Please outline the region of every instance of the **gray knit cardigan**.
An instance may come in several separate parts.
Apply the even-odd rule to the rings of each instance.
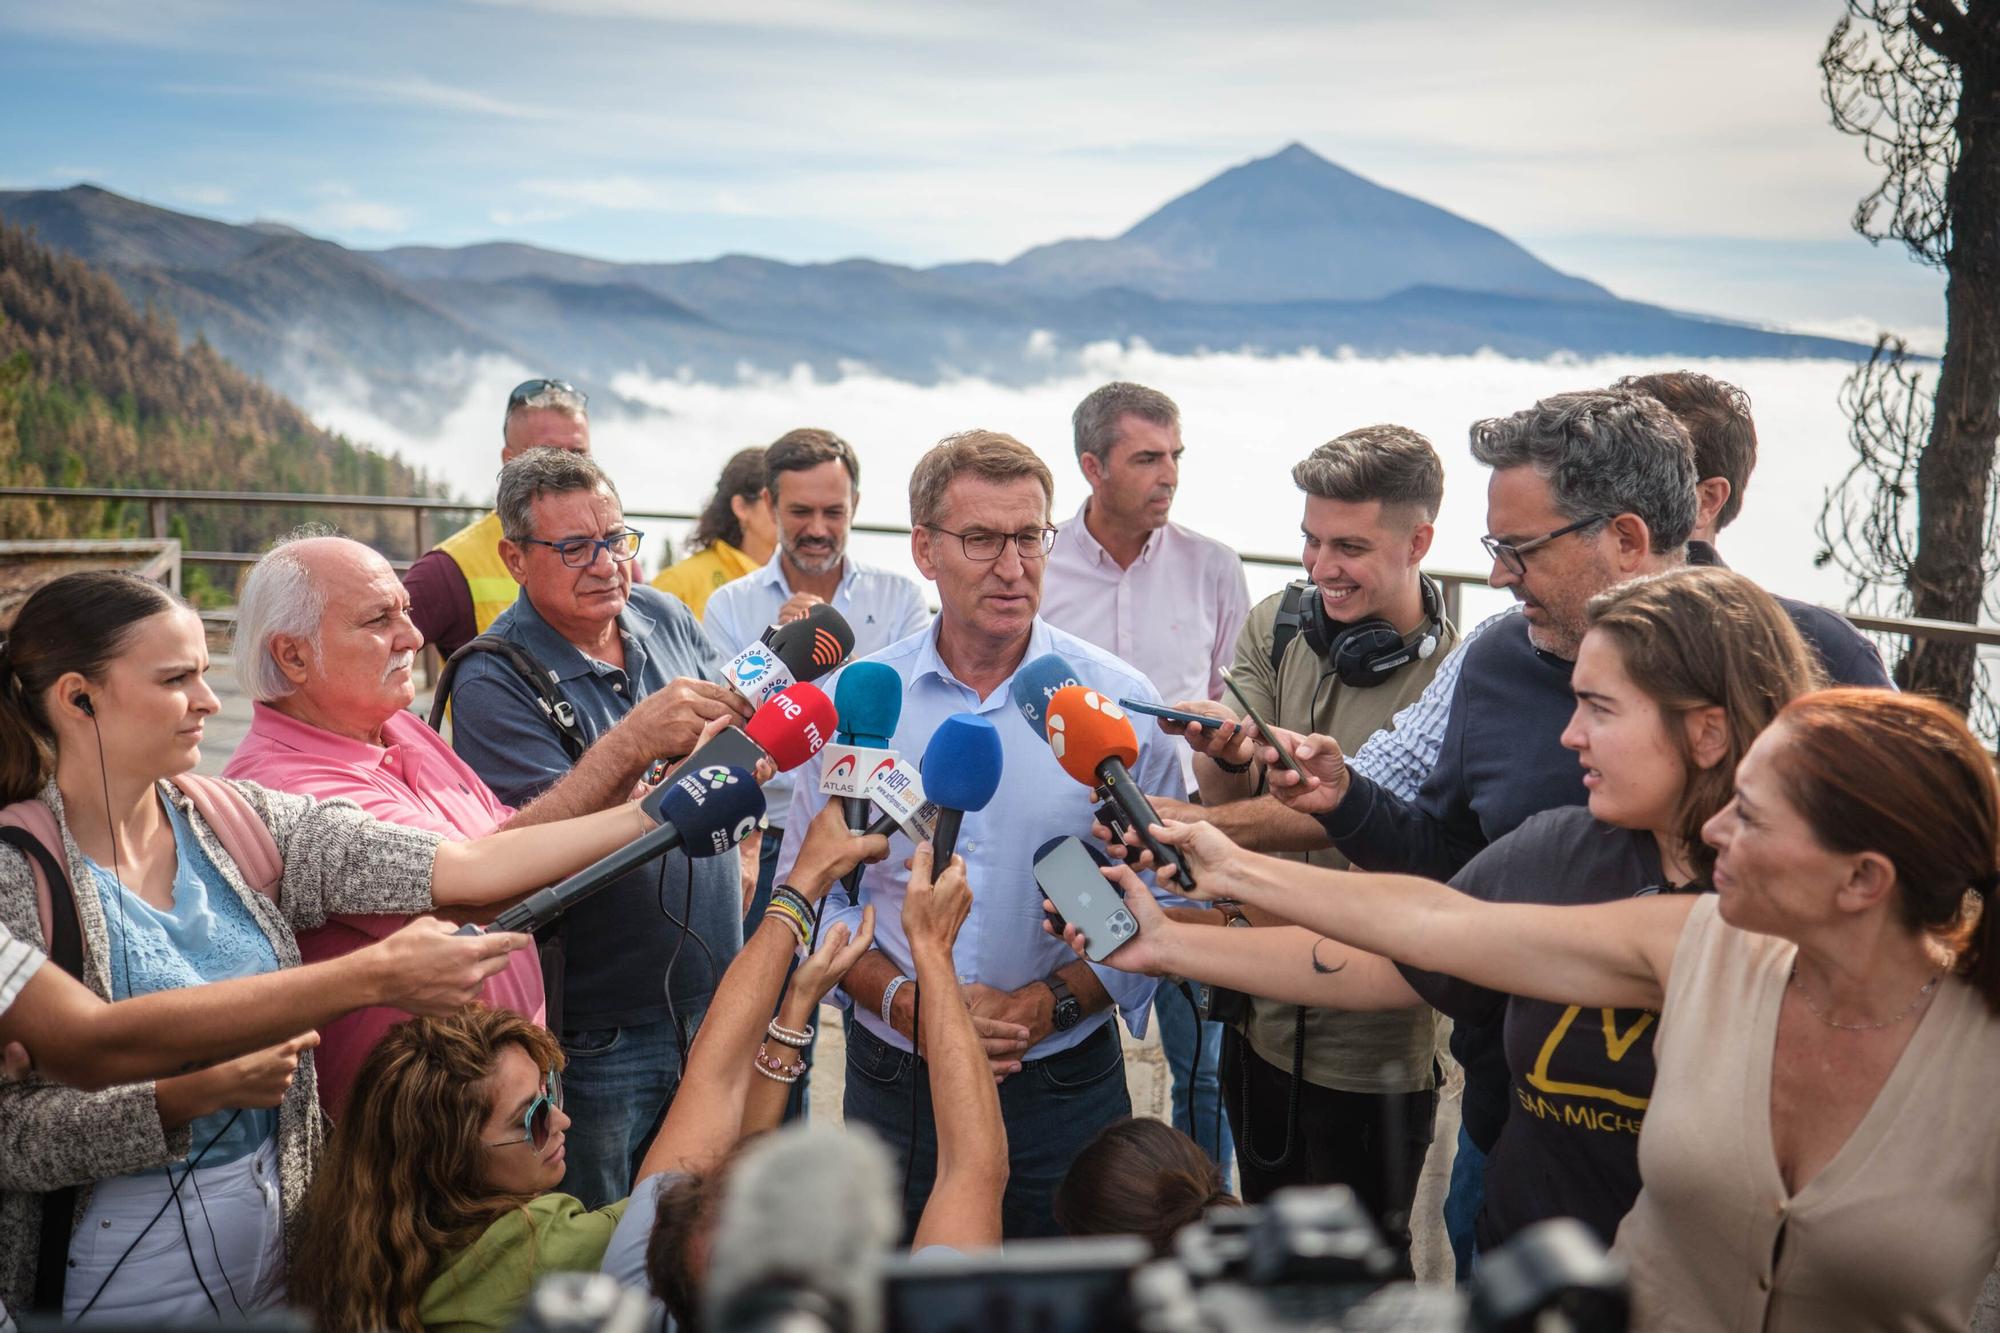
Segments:
[[[373,820],[348,800],[321,801],[234,782],[270,831],[284,864],[277,904],[248,886],[215,833],[179,789],[163,780],[157,790],[186,817],[201,846],[257,921],[284,968],[301,963],[294,932],[320,926],[331,913],[419,913],[433,907],[430,883],[439,835]],[[181,1161],[191,1149],[190,1129],[162,1130],[152,1082],[86,1093],[32,1079],[0,1086],[0,1304],[18,1311],[30,1308],[35,1279],[43,1193],[78,1186],[77,1219],[81,1220],[92,1182]],[[323,1135],[311,1052],[305,1052],[278,1115],[280,1184],[288,1244],[296,1235]],[[67,823],[59,790],[51,782],[37,797],[52,810],[63,831],[65,857],[82,928],[86,986],[109,999],[108,939],[101,901]],[[14,934],[46,950],[30,865],[15,849],[0,844],[0,918]]]

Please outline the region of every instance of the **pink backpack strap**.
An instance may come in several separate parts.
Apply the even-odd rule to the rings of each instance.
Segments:
[[[173,783],[185,794],[212,829],[251,888],[276,902],[284,864],[270,831],[240,791],[229,782],[191,772],[172,778]]]
[[[41,843],[59,866],[66,860],[64,839],[53,812],[39,800],[28,798],[0,808],[0,824],[21,829]],[[53,940],[53,904],[51,887],[40,861],[29,855],[27,861],[36,886],[38,918],[44,943]]]

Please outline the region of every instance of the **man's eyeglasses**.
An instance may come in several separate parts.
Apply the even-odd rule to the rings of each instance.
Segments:
[[[1053,527],[1041,527],[1014,533],[1001,533],[979,530],[957,532],[926,523],[930,530],[959,538],[965,558],[977,562],[991,562],[998,559],[1010,540],[1023,560],[1038,560],[1046,557],[1052,549],[1056,533]]]
[[[1525,542],[1515,543],[1502,542],[1491,536],[1482,536],[1479,540],[1491,559],[1501,564],[1516,576],[1526,576],[1525,557],[1564,536],[1608,521],[1616,515],[1602,514],[1585,518]]]
[[[546,1146],[551,1132],[552,1113],[562,1107],[562,1095],[559,1075],[551,1070],[539,1094],[527,1107],[522,1119],[523,1137],[483,1144],[490,1149],[531,1142],[538,1150]]]
[[[575,399],[578,407],[587,406],[587,396],[568,382],[549,378],[537,378],[524,381],[516,386],[510,393],[508,400],[509,409],[523,405],[531,399],[545,392],[555,392]]]
[[[556,541],[531,538],[522,538],[520,544],[545,546],[555,550],[564,565],[574,568],[586,568],[594,563],[600,550],[609,555],[614,562],[623,563],[636,559],[643,536],[642,531],[628,530],[602,538],[579,537]]]

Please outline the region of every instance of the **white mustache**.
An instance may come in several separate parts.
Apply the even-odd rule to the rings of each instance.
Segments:
[[[405,650],[392,656],[384,672],[383,680],[387,681],[400,672],[411,669],[414,663],[415,652]]]

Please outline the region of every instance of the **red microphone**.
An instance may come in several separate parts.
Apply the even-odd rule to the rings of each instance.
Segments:
[[[680,762],[668,776],[672,777],[706,767],[731,766],[753,771],[759,761],[769,760],[780,773],[799,767],[816,755],[833,735],[837,725],[837,712],[829,696],[813,683],[798,682],[771,696],[741,727],[728,726]]]
[[[1148,830],[1161,820],[1128,770],[1139,755],[1136,733],[1116,701],[1080,684],[1061,687],[1050,696],[1046,708],[1047,738],[1058,762],[1072,778],[1092,788],[1102,787],[1160,867],[1173,866],[1180,886],[1193,887],[1193,879],[1185,862],[1176,851],[1159,842]]]

